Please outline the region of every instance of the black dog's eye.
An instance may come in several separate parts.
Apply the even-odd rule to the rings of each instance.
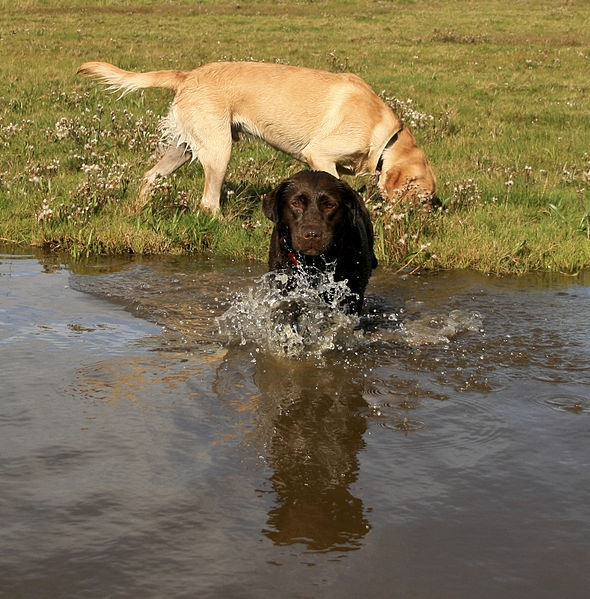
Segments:
[[[297,211],[301,211],[305,208],[305,203],[303,198],[299,196],[293,198],[289,201],[291,208]]]
[[[330,197],[325,197],[321,199],[321,206],[324,211],[329,212],[333,211],[335,209],[339,206],[339,203],[335,200]]]

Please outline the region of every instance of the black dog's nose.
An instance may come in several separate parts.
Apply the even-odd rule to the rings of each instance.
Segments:
[[[307,239],[319,239],[322,237],[322,233],[318,231],[309,230],[304,234],[304,238]]]

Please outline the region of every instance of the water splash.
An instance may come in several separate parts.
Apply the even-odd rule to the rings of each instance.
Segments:
[[[320,358],[330,351],[353,348],[362,342],[363,335],[359,328],[360,320],[358,316],[345,313],[341,307],[350,291],[344,281],[335,281],[333,271],[318,270],[312,273],[299,268],[289,275],[280,273],[269,273],[261,277],[251,288],[235,297],[230,308],[217,319],[220,336],[229,342],[241,345],[252,344],[260,351],[293,359]]]
[[[350,292],[345,281],[335,281],[333,268],[313,270],[298,268],[288,275],[283,273],[268,273],[256,280],[253,286],[235,296],[229,309],[216,319],[219,334],[226,343],[240,345],[253,345],[257,351],[292,359],[322,359],[329,351],[358,350],[360,346],[365,348],[379,346],[385,341],[408,347],[418,347],[428,345],[445,345],[462,333],[483,331],[482,318],[478,313],[452,309],[449,313],[422,315],[416,318],[401,318],[397,312],[381,314],[378,307],[373,315],[370,311],[362,317],[345,313],[342,306]]]

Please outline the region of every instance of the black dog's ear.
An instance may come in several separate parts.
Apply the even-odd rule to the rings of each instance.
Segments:
[[[285,180],[277,187],[264,196],[262,208],[265,216],[275,223],[278,223],[279,219],[279,206],[284,192],[291,180]]]
[[[362,218],[363,214],[367,213],[367,209],[359,193],[352,189],[345,181],[339,180],[340,189],[345,206],[347,207],[352,217],[353,224],[356,224],[360,218]]]
[[[374,232],[372,223],[370,213],[361,195],[343,181],[341,181],[343,187],[342,192],[342,196],[344,199],[344,204],[347,208],[351,217],[353,226],[362,232],[361,238],[364,234],[371,257],[371,268],[375,269],[378,265],[377,259],[374,253]]]

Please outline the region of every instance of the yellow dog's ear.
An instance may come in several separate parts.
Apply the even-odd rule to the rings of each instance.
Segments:
[[[285,190],[292,181],[288,179],[281,183],[278,187],[272,190],[264,196],[262,208],[265,216],[275,223],[279,223],[279,207]]]
[[[382,187],[386,194],[389,199],[393,199],[393,191],[401,187],[404,183],[401,179],[401,172],[399,168],[391,167],[384,175],[384,179]]]

